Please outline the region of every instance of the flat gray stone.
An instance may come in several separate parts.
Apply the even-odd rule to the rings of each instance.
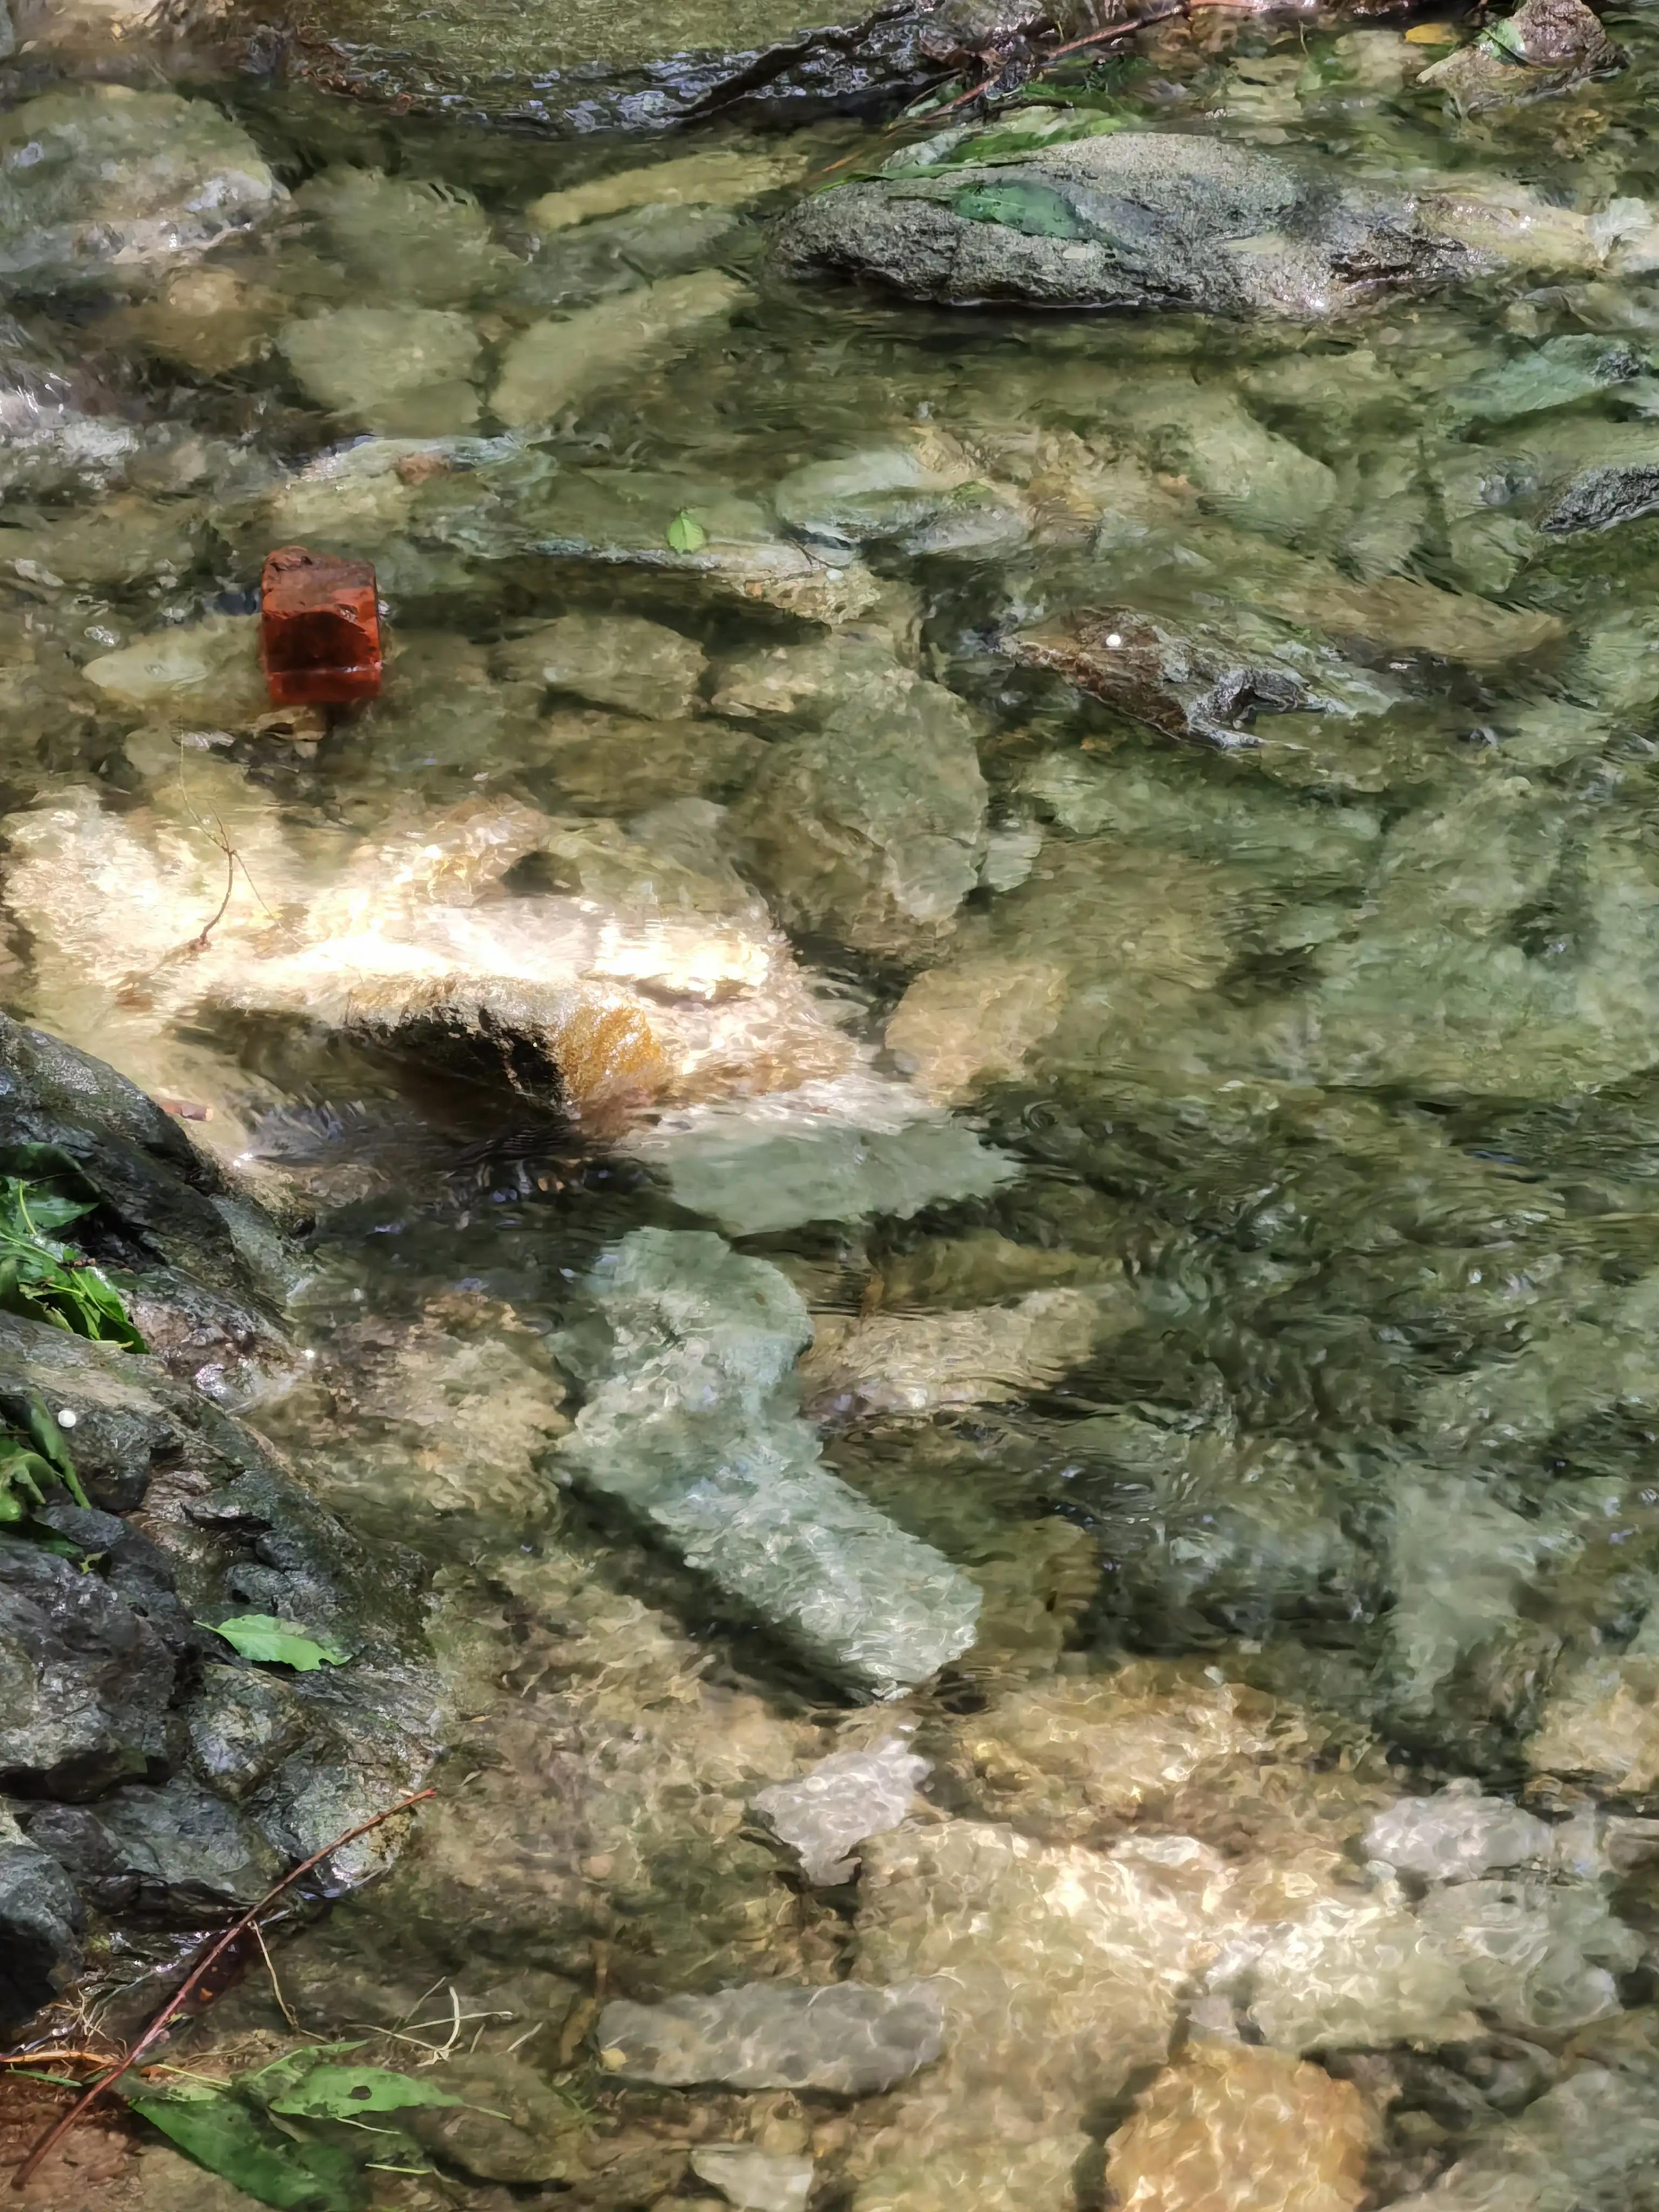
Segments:
[[[649,1534],[792,1644],[810,1664],[866,1696],[890,1698],[928,1679],[973,1643],[981,1598],[975,1584],[943,1554],[902,1530],[822,1467],[819,1437],[799,1413],[794,1362],[812,1333],[805,1306],[781,1269],[738,1255],[712,1233],[636,1231],[604,1256],[588,1281],[592,1318],[562,1339],[559,1355],[588,1388],[587,1401],[558,1451],[570,1478],[626,1510]]]
[[[747,1984],[711,1996],[684,1996],[651,2006],[623,2001],[608,2005],[599,2019],[599,2039],[603,2064],[624,2078],[672,2087],[715,2081],[734,2088],[786,2087],[860,2096],[888,2089],[939,2057],[943,2045],[944,2008],[937,1984],[920,1978],[881,1987],[848,1982],[813,1988],[772,1981]]]

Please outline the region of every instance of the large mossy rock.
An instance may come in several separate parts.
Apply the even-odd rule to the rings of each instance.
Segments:
[[[882,175],[808,197],[781,222],[776,237],[784,262],[799,270],[837,270],[879,280],[910,299],[965,305],[1015,301],[1050,307],[1178,307],[1224,315],[1258,312],[1317,318],[1389,290],[1471,273],[1480,265],[1472,252],[1434,231],[1417,203],[1349,188],[1252,149],[1210,138],[1041,124],[1030,127],[1029,152],[998,135],[950,132],[894,160]]]

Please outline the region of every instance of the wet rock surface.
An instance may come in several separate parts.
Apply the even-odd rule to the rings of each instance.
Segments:
[[[10,1423],[35,1404],[49,1407],[94,1505],[44,1508],[57,1547],[18,1528],[0,1539],[0,1656],[7,1686],[0,1730],[0,1779],[17,1816],[6,1857],[6,1894],[18,1961],[8,1994],[13,2026],[46,2002],[77,1962],[83,1923],[198,1925],[205,1911],[255,1902],[290,1862],[371,1813],[415,1785],[435,1748],[439,1698],[424,1648],[419,1567],[411,1557],[370,1553],[313,1498],[253,1432],[215,1406],[200,1375],[174,1381],[159,1358],[9,1314],[0,1316],[0,1401]],[[282,1243],[151,1103],[110,1069],[39,1032],[7,1024],[1,1103],[14,1167],[82,1185],[97,1198],[82,1234],[139,1263],[140,1310],[187,1315],[174,1348],[191,1341],[190,1301],[210,1316],[223,1310],[189,1267],[241,1288],[248,1276],[230,1224]],[[251,1613],[278,1618],[349,1656],[350,1680],[285,1683],[229,1655],[211,1624]],[[386,1863],[385,1841],[338,1864],[345,1883]]]
[[[1415,205],[1316,184],[1273,156],[1208,140],[1125,133],[1085,137],[1034,150],[1030,161],[978,167],[955,146],[939,179],[913,165],[900,178],[835,187],[786,217],[777,240],[784,261],[799,270],[835,270],[877,278],[909,298],[967,305],[1015,301],[1037,305],[1190,308],[1223,316],[1254,311],[1316,317],[1358,302],[1378,289],[1435,283],[1477,273],[1474,255],[1427,222]]]
[[[404,16],[374,0],[325,0],[324,6],[248,6],[230,27],[253,41],[274,26],[290,41],[297,73],[332,91],[501,121],[580,131],[605,125],[659,127],[740,103],[760,102],[787,112],[867,101],[927,74],[919,38],[927,8],[837,12],[797,0],[733,0],[714,9],[556,8],[531,12],[480,37],[474,18],[459,6],[431,10],[413,34]]]

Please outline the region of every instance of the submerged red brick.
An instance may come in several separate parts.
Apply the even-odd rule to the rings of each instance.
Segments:
[[[340,704],[376,696],[380,690],[382,667],[375,576],[373,565],[287,546],[268,555],[261,579],[261,655],[271,699],[275,704]]]

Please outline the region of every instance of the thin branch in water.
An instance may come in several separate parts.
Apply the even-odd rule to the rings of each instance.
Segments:
[[[209,1948],[125,2056],[90,2086],[15,2169],[12,2183],[13,2191],[22,2191],[55,2147],[102,2096],[162,2040],[168,2030],[209,1980],[216,1964],[242,1942],[274,1902],[336,1852],[396,1815],[437,1795],[430,1786],[412,1794],[343,1833],[290,1870]]]
[[[288,2027],[295,2035],[303,2037],[304,2030],[289,2005],[283,1991],[263,1933],[256,1923],[252,1930],[267,1973],[274,1999]]]

